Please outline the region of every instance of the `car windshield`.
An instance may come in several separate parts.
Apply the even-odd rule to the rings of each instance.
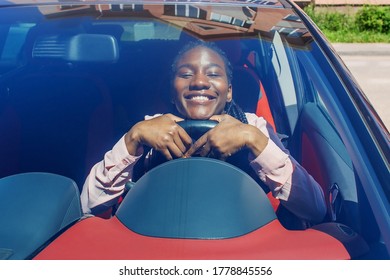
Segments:
[[[342,115],[344,111],[336,111],[337,95],[345,89],[327,60],[299,17],[292,9],[283,7],[279,2],[265,1],[261,6],[242,5],[236,1],[231,6],[184,3],[109,5],[59,5],[21,6],[0,9],[0,54],[1,158],[7,158],[7,162],[0,167],[0,177],[25,172],[52,172],[72,178],[81,187],[91,167],[102,159],[104,155],[128,129],[147,115],[171,112],[171,65],[176,54],[189,41],[200,40],[213,42],[225,52],[233,67],[233,98],[243,110],[264,117],[280,136],[283,142],[300,161],[302,135],[293,137],[300,128],[299,117],[312,106],[328,125],[320,129],[331,129],[337,139],[340,133],[335,127],[340,125],[333,116]],[[341,140],[338,139],[342,152],[338,152],[348,171],[352,172],[350,159]]]
[[[280,86],[295,88],[281,37],[305,49],[309,48],[310,37],[306,37],[302,23],[291,12],[268,9],[264,13],[250,7],[231,8],[173,4],[169,5],[90,6],[86,5],[66,7],[60,6],[24,7],[0,10],[0,50],[1,56],[0,65],[2,120],[7,129],[2,150],[10,159],[6,167],[1,168],[1,176],[28,171],[43,171],[59,173],[71,177],[81,184],[92,164],[101,158],[106,150],[135,123],[148,115],[168,112],[172,109],[169,101],[170,87],[170,69],[174,56],[183,45],[190,40],[201,39],[214,41],[227,53],[235,68],[234,82],[237,102],[246,111],[255,113],[258,99],[264,94],[258,84],[261,76],[268,80],[270,66],[290,77]],[[280,105],[281,89],[277,95],[273,95],[264,80],[263,84],[270,93],[275,105],[271,110],[278,110],[275,120],[281,132],[287,134],[290,128],[285,126],[286,111]],[[293,91],[283,97],[291,108],[291,112],[296,115],[297,97]],[[279,47],[280,56],[277,62],[271,58],[271,53],[276,51],[274,40]],[[270,21],[260,21],[264,26],[256,26],[258,17],[269,17]],[[245,83],[247,87],[243,89],[238,88]]]
[[[322,188],[327,205],[326,221],[340,222],[352,228],[369,241],[380,243],[387,219],[384,209],[390,198],[390,183],[388,169],[388,132],[383,129],[352,76],[316,27],[298,8],[283,1],[228,1],[184,2],[167,0],[158,2],[144,1],[113,5],[109,2],[67,1],[33,1],[29,4],[5,4],[0,1],[0,178],[22,173],[39,172],[59,174],[74,180],[81,191],[90,171],[135,124],[150,116],[176,112],[172,100],[172,81],[174,61],[181,49],[190,42],[211,42],[225,54],[232,67],[231,87],[233,99],[244,111],[265,119],[272,134],[282,149],[286,148],[296,163],[303,166]]]

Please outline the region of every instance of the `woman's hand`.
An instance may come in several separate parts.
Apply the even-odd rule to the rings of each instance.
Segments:
[[[129,154],[134,155],[139,155],[143,153],[143,145],[148,146],[160,152],[169,160],[176,158],[183,157],[184,153],[189,149],[192,143],[191,137],[185,132],[183,128],[178,125],[177,122],[184,120],[171,114],[167,114],[148,120],[142,121],[133,126],[125,136],[125,141]]]
[[[268,139],[257,127],[247,124],[245,124],[234,118],[229,115],[215,115],[210,118],[210,120],[214,120],[219,122],[219,124],[199,138],[185,154],[184,157],[189,157],[195,154],[199,154],[201,156],[206,156],[211,154],[215,157],[223,160],[235,153],[244,148],[249,148],[256,158],[264,149],[268,143]]]

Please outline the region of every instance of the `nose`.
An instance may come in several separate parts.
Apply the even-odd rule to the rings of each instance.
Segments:
[[[191,81],[190,86],[193,89],[206,89],[210,88],[210,82],[208,76],[202,73],[198,73],[194,75]]]

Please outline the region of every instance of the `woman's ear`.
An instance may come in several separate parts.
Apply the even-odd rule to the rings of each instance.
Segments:
[[[232,85],[230,84],[228,89],[227,96],[227,102],[231,102],[233,98],[232,89]]]

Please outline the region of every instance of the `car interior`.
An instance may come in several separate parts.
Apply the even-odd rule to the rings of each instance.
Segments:
[[[13,32],[13,36],[20,36],[21,44],[7,60],[2,56],[0,69],[0,158],[7,158],[7,164],[0,168],[0,178],[25,172],[46,172],[64,176],[73,180],[80,191],[91,167],[103,157],[129,128],[147,115],[170,112],[170,69],[174,56],[185,42],[196,39],[191,33],[178,30],[176,39],[135,38],[125,41],[125,30],[120,20],[109,20],[105,23],[96,22],[91,18],[74,18],[64,20],[43,22],[35,25],[14,27],[2,25],[0,31],[0,53],[8,48],[5,34]],[[214,38],[215,43],[225,51],[234,68],[233,93],[235,101],[247,112],[252,112],[264,117],[280,136],[284,144],[295,158],[322,186],[328,205],[328,214],[325,221],[345,224],[353,234],[358,233],[368,243],[376,243],[380,240],[379,231],[367,204],[367,200],[347,150],[327,111],[315,93],[323,90],[317,69],[310,69],[306,62],[305,50],[299,50],[297,54],[284,50],[282,38],[276,31],[272,39],[261,40],[257,37],[231,38]],[[301,229],[313,226],[293,221],[284,225],[288,228]],[[296,70],[282,65],[293,57],[298,61]],[[301,82],[299,86],[293,79],[299,70]],[[289,97],[296,87],[294,98]],[[383,250],[379,245],[378,251]]]

